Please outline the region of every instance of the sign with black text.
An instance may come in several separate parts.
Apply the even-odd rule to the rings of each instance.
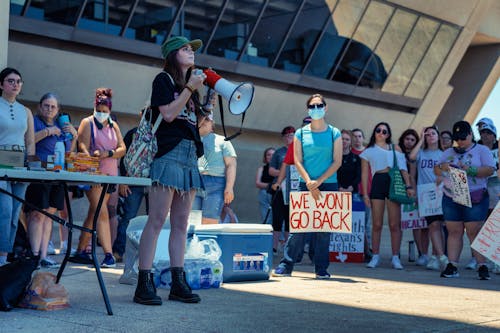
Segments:
[[[309,191],[290,192],[290,232],[329,232],[352,233],[352,193],[348,192],[344,192],[322,191],[320,200],[314,200]]]

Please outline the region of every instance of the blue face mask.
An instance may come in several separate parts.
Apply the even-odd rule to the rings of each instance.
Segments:
[[[324,107],[320,108],[316,108],[316,107],[312,109],[307,110],[310,117],[314,120],[318,120],[323,118],[325,114],[325,109]]]

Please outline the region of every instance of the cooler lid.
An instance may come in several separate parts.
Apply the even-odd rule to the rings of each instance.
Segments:
[[[272,232],[272,226],[267,224],[257,224],[242,223],[238,224],[215,224],[195,225],[195,233],[268,233]]]

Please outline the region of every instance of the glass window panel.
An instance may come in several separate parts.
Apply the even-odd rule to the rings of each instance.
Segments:
[[[299,15],[297,21],[281,54],[276,67],[289,71],[296,72],[301,72],[303,66],[311,51],[314,44],[323,28],[324,23],[330,14],[330,8],[324,1],[316,0],[308,1]],[[321,72],[324,66],[317,62],[318,71]],[[310,67],[309,71],[316,71],[315,68]],[[334,31],[330,31],[329,34],[334,34]],[[334,29],[333,24],[330,28]],[[310,62],[313,64],[314,60]]]
[[[414,24],[418,17],[414,14],[397,9],[390,22],[380,42],[375,51],[382,61],[385,69],[388,73],[392,68],[399,52],[403,46]]]
[[[414,77],[405,94],[405,96],[423,99],[426,93],[440,69],[444,61],[458,34],[458,29],[447,25],[442,25],[439,30],[433,42],[418,69]]]
[[[145,0],[141,0],[138,5],[129,25],[130,28],[135,30],[135,38],[139,40],[150,42],[158,44],[162,44],[168,33],[171,25],[176,15],[177,11],[180,6],[180,0],[176,1],[154,2]]]
[[[187,1],[184,8],[183,14],[178,21],[174,30],[173,35],[182,35],[190,39],[201,39],[206,44],[215,25],[219,14],[222,9],[223,0],[198,0],[196,1]]]
[[[378,88],[382,86],[387,76],[387,73],[379,56],[373,53],[373,48],[376,47],[392,13],[393,8],[387,5],[377,2],[370,2],[364,15],[362,16],[360,24],[355,32],[346,52],[339,65],[333,79],[337,81],[371,87]],[[359,77],[364,70],[363,79]]]
[[[302,0],[289,1],[285,2],[278,0],[271,0],[268,5],[251,41],[251,45],[248,46],[247,53],[249,58],[254,57],[263,57],[267,59],[270,66],[272,64],[294,18]]]
[[[400,95],[402,95],[429,45],[435,32],[439,25],[436,21],[426,18],[420,17],[413,32],[398,59],[397,59],[393,69],[386,81],[382,89],[384,91]]]
[[[249,1],[230,0],[228,4],[211,43],[208,47],[208,53],[230,59],[236,60],[245,44],[245,42],[255,23],[263,4],[263,0]],[[265,59],[266,63],[267,66],[267,59]]]
[[[36,8],[43,11],[43,20],[69,25],[74,25],[80,10],[81,5],[83,4],[84,0],[33,0],[30,7],[29,12],[34,8]]]
[[[338,31],[338,35],[349,38],[353,35],[355,29],[365,9],[369,2],[369,0],[339,0],[339,3],[336,8],[333,17],[336,29]]]

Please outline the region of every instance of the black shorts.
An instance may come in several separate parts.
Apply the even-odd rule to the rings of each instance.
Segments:
[[[370,199],[375,199],[384,200],[389,197],[390,184],[391,180],[389,174],[390,173],[376,173],[373,177],[370,195]]]
[[[431,216],[426,216],[425,219],[428,225],[436,221],[444,221],[444,216],[442,215],[435,215]]]
[[[64,189],[63,185],[34,184],[30,184],[27,189],[25,197],[25,200],[31,204],[41,209],[46,209],[51,207],[60,210],[64,210]],[[25,204],[24,212],[29,212],[33,210]]]

